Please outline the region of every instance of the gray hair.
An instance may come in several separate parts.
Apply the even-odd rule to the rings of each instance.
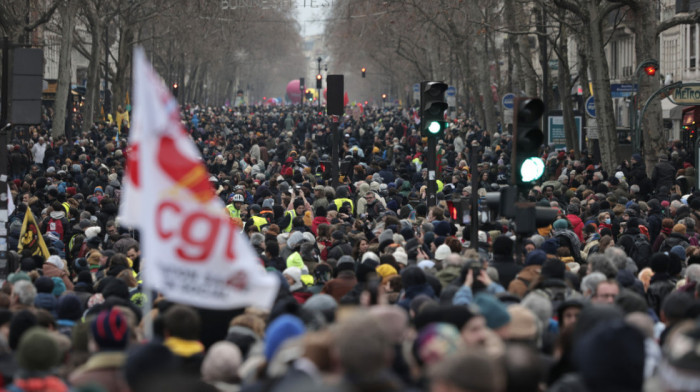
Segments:
[[[446,266],[451,265],[461,267],[466,264],[466,258],[465,258],[460,255],[455,253],[451,253],[450,255],[446,256],[446,257],[443,262],[443,265]]]
[[[265,241],[265,236],[260,233],[256,232],[251,235],[250,240],[251,245],[256,246],[261,246]]]
[[[640,185],[634,184],[630,186],[630,193],[639,193],[640,191],[640,187],[638,186]]]
[[[627,256],[623,249],[616,247],[609,247],[604,251],[604,256],[611,260],[613,265],[619,270],[625,269],[627,264]]]
[[[538,319],[541,326],[547,326],[553,311],[552,306],[552,302],[548,298],[541,294],[535,291],[526,295],[521,302],[521,306],[522,305],[532,311]]]
[[[33,306],[37,293],[35,286],[31,282],[24,280],[14,283],[12,294],[18,298],[18,303],[25,306]]]
[[[688,266],[686,270],[685,276],[688,282],[696,282],[696,283],[700,282],[700,264],[691,264],[693,265]]]
[[[688,217],[684,219],[683,218],[683,223],[689,231],[694,231],[695,227],[695,221],[693,218],[689,217]]]
[[[608,279],[606,277],[602,272],[592,272],[592,273],[584,277],[581,282],[581,291],[586,297],[590,298],[594,294],[599,283]]]
[[[673,200],[670,205],[672,207],[677,209],[683,206],[683,203],[681,201],[677,200]]]
[[[596,272],[595,271],[603,273],[608,279],[613,279],[617,276],[618,268],[616,267],[608,256],[601,254],[595,254],[590,256],[587,260],[592,272]]]

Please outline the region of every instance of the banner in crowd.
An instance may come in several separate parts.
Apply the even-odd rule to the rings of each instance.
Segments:
[[[224,309],[252,306],[270,309],[279,288],[279,279],[265,271],[248,239],[225,212],[225,204],[216,195],[199,152],[180,122],[178,103],[147,61],[143,49],[136,49],[134,57],[134,89],[133,122],[136,139],[130,141],[128,180],[131,186],[124,192],[135,192],[126,196],[121,209],[128,217],[135,203],[140,207],[139,216],[134,218],[135,227],[139,228],[142,240],[144,285],[163,293],[169,300],[203,308]]]
[[[31,251],[31,255],[38,255],[48,259],[50,254],[31,210],[31,208],[27,207],[20,233],[20,240],[18,246],[18,253],[21,254],[26,250]]]

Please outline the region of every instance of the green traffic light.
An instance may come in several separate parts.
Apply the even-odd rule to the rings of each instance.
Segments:
[[[427,128],[430,133],[432,134],[436,134],[440,133],[442,127],[440,123],[436,121],[434,121],[429,124]]]
[[[544,161],[538,157],[530,157],[524,160],[520,168],[520,174],[522,181],[527,183],[535,181],[542,177],[544,173],[545,167]]]

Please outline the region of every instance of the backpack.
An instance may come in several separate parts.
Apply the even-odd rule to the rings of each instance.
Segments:
[[[632,258],[640,270],[648,266],[649,264],[649,259],[652,253],[651,250],[651,246],[646,236],[640,233],[633,237],[634,245],[630,251],[629,257]]]
[[[63,225],[60,219],[56,219],[50,218],[47,225],[46,232],[53,232],[58,236],[61,241],[63,241],[64,236],[64,232]]]

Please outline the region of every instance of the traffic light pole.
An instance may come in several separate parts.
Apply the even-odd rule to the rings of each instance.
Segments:
[[[8,123],[9,115],[9,55],[10,43],[8,37],[4,37],[2,41],[2,85],[0,107],[0,149],[2,149],[0,156],[0,277],[4,278],[8,259],[7,254],[8,250],[7,245],[7,229],[6,224],[8,220],[8,198],[13,197],[8,191],[8,171],[9,155],[7,147],[8,143],[8,134],[10,127]]]
[[[427,199],[427,207],[429,208],[437,205],[437,197],[436,199],[437,187],[436,179],[437,157],[436,151],[437,145],[437,139],[434,137],[428,137],[428,143],[427,166],[428,176]]]
[[[474,249],[478,249],[478,225],[479,221],[478,210],[478,203],[479,199],[478,192],[479,174],[477,169],[478,161],[478,155],[474,144],[472,145],[470,151],[471,155],[470,158],[471,181],[472,191],[470,196],[471,198],[471,207],[470,214],[471,218],[470,233],[470,248]]]
[[[339,147],[341,140],[339,133],[339,116],[334,115],[330,117],[332,122],[331,127],[332,140],[331,147],[331,156],[332,164],[330,165],[332,186],[335,190],[339,185]]]

